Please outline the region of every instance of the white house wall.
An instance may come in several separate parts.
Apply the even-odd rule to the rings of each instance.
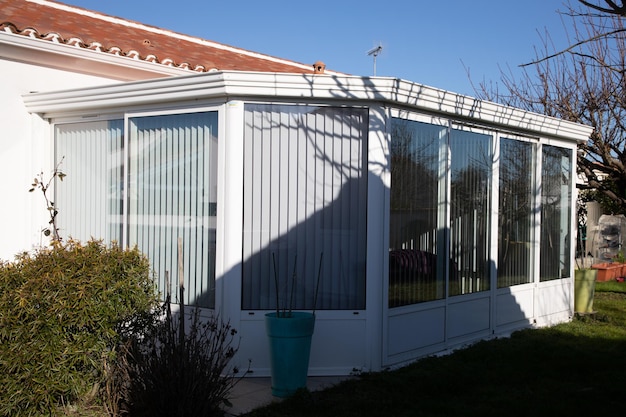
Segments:
[[[73,73],[2,59],[0,48],[0,73],[2,77],[0,84],[0,128],[2,132],[0,137],[0,192],[3,202],[2,215],[0,219],[0,229],[4,238],[0,240],[0,259],[11,260],[20,251],[29,250],[35,245],[41,244],[43,238],[40,232],[47,224],[47,213],[42,195],[36,193],[27,193],[36,174],[43,172],[45,178],[51,172],[52,152],[49,123],[38,115],[29,113],[24,106],[22,95],[34,92],[40,92],[64,89],[81,88],[107,84],[115,82],[105,78]]]

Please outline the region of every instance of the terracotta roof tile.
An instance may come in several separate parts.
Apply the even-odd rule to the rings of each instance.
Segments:
[[[99,52],[117,55],[203,72],[214,70],[231,70],[300,73],[313,73],[313,64],[309,65],[269,56],[190,36],[99,13],[53,1],[37,0],[0,0],[0,30],[21,35],[74,46]]]

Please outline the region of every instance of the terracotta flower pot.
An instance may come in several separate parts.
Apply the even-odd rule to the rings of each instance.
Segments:
[[[619,277],[623,276],[622,269],[625,264],[609,263],[601,263],[597,264],[593,264],[591,268],[597,270],[597,282],[604,282],[614,280]]]

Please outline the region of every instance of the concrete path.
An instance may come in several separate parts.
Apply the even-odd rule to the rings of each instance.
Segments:
[[[226,416],[238,416],[251,411],[256,408],[283,400],[272,396],[271,391],[271,379],[268,377],[248,377],[243,379],[232,389],[230,401],[234,405],[226,409]],[[321,390],[332,386],[344,380],[354,378],[350,376],[329,376],[325,377],[309,377],[307,380],[307,388],[311,391]]]

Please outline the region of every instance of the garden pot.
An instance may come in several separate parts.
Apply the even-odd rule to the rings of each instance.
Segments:
[[[271,383],[272,395],[283,398],[291,395],[300,388],[306,388],[311,344],[315,321],[315,314],[307,312],[291,312],[288,317],[277,317],[277,312],[265,314],[266,331],[269,340],[271,367]]]
[[[622,264],[612,263],[600,263],[598,264],[592,264],[591,268],[597,270],[597,282],[603,282],[610,281],[614,280],[622,275]]]
[[[574,309],[576,313],[584,314],[593,313],[593,303],[595,288],[596,277],[598,273],[598,270],[592,269],[575,270],[574,304]]]

